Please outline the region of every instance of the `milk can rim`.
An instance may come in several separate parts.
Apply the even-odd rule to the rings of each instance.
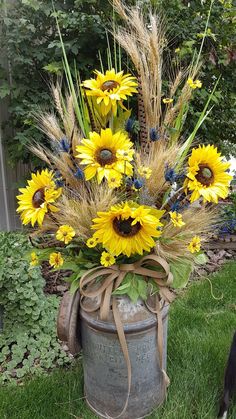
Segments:
[[[93,318],[90,313],[86,312],[81,308],[80,313],[81,319],[86,322],[89,326],[95,330],[102,331],[109,333],[116,333],[116,327],[114,323]],[[148,330],[152,328],[157,327],[157,318],[155,314],[151,313],[151,316],[147,319],[141,321],[129,323],[123,323],[123,329],[125,333],[134,333],[141,332],[145,330]],[[164,323],[167,319],[169,308],[169,304],[165,304],[162,310],[162,319]]]

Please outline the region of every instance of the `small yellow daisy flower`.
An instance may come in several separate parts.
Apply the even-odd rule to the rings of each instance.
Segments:
[[[187,84],[193,89],[200,88],[202,87],[202,82],[199,80],[195,80],[194,82],[192,78],[190,78],[187,80]]]
[[[103,266],[108,267],[114,264],[115,264],[115,257],[109,253],[104,251],[104,253],[103,251],[101,257],[100,261]]]
[[[62,257],[60,252],[56,253],[56,252],[52,253],[51,253],[49,258],[49,262],[50,266],[54,267],[55,268],[60,268],[64,263],[64,259]]]
[[[134,150],[133,149],[129,150],[118,149],[116,153],[116,156],[117,158],[122,160],[123,158],[125,161],[129,161],[129,162],[133,161]]]
[[[179,53],[180,52],[180,48],[179,47],[175,49],[175,53]]]
[[[178,213],[176,211],[172,212],[169,212],[170,217],[172,222],[175,228],[176,227],[181,227],[186,224],[185,223],[182,219],[182,215]]]
[[[74,230],[71,226],[67,225],[63,225],[61,226],[60,226],[56,233],[56,239],[60,241],[63,241],[66,245],[72,240],[75,235],[75,231]]]
[[[89,238],[86,243],[86,245],[90,248],[92,248],[96,246],[98,242],[98,239],[96,238]]]
[[[173,99],[171,98],[163,98],[163,103],[165,104],[169,104],[173,102]]]
[[[39,259],[35,252],[32,252],[31,255],[31,259],[30,266],[37,266],[39,263]]]
[[[122,175],[114,170],[115,171],[110,171],[109,175],[108,176],[108,184],[109,188],[117,188],[121,186],[122,180]]]
[[[196,80],[195,83],[196,88],[201,88],[202,86],[202,82],[200,80]]]
[[[138,169],[138,173],[143,177],[147,179],[149,179],[152,173],[152,170],[148,167],[140,166]]]
[[[192,240],[191,241],[188,246],[188,250],[192,253],[199,252],[201,247],[201,240],[199,236],[194,236]]]

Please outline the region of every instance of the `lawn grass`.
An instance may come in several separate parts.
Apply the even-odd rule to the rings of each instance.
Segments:
[[[236,328],[236,262],[230,262],[219,272],[210,277],[213,287],[213,293],[215,297],[222,297],[222,299],[213,299],[210,284],[207,280],[193,282],[180,298],[173,303],[170,314],[168,341],[168,372],[171,382],[166,403],[151,415],[149,419],[215,419],[218,407],[218,402],[222,386],[224,369],[233,333]],[[83,398],[83,387],[81,361],[75,366],[69,370],[57,370],[50,374],[26,382],[24,386],[2,388],[0,392],[0,419],[67,419],[71,418],[86,419],[96,418],[87,408]],[[231,411],[229,418],[236,419],[236,406]]]

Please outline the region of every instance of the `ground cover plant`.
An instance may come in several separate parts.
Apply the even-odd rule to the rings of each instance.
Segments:
[[[231,262],[216,274],[197,282],[192,282],[187,290],[173,304],[170,311],[168,342],[168,372],[171,382],[166,403],[149,417],[152,419],[212,419],[216,417],[219,399],[223,383],[223,374],[230,344],[236,325],[236,289],[235,285],[236,269],[236,262]],[[83,396],[83,386],[82,367],[79,359],[69,371],[59,369],[48,375],[24,382],[24,386],[16,388],[8,387],[1,389],[0,396],[0,417],[6,419],[68,419],[73,417],[79,419],[92,419],[96,417],[87,409]],[[236,418],[236,406],[230,412],[229,419]],[[212,284],[212,294],[209,279]]]
[[[71,361],[62,349],[56,337],[56,319],[59,303],[59,299],[55,296],[48,297],[44,294],[43,289],[45,282],[41,275],[40,268],[29,266],[28,262],[24,259],[26,253],[31,247],[26,237],[22,234],[10,233],[0,233],[0,304],[3,311],[3,330],[0,331],[0,385],[11,381],[15,382],[28,374],[33,375],[37,375],[46,372],[56,366],[67,364]]]

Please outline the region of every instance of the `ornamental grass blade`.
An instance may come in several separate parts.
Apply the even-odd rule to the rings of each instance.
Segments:
[[[213,97],[215,91],[220,79],[220,77],[219,77],[215,84],[211,93],[204,107],[203,111],[202,111],[193,131],[181,147],[178,158],[178,163],[176,169],[177,170],[181,167],[185,159],[194,140],[198,130],[213,108],[213,106],[208,110],[207,110],[210,103]]]
[[[81,95],[81,91],[79,91],[76,95],[76,92],[74,84],[72,75],[68,61],[63,40],[55,10],[54,8],[54,13],[56,21],[57,28],[60,40],[63,56],[63,64],[67,82],[69,91],[73,99],[74,109],[76,117],[77,117],[78,123],[82,131],[85,136],[88,136],[89,130],[89,129],[88,123],[86,119],[86,115],[84,112],[84,108],[79,107],[78,97],[82,96]],[[80,103],[82,99],[80,97]]]

